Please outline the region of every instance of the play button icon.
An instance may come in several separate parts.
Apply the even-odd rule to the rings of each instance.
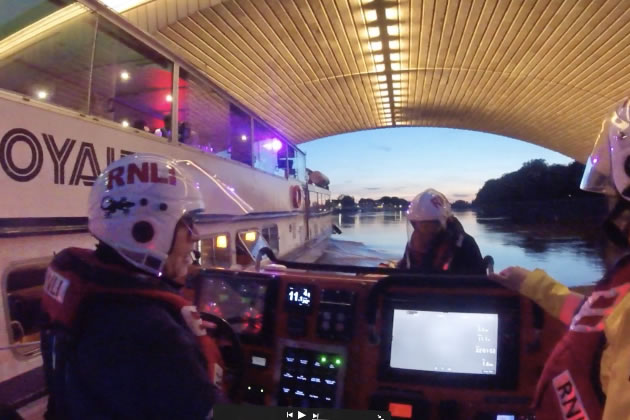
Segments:
[[[298,420],[306,416],[305,414],[299,411],[297,413],[297,418]]]

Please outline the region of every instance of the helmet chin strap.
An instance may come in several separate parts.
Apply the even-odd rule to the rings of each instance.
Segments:
[[[608,239],[619,248],[626,249],[630,246],[630,242],[628,238],[630,225],[630,203],[624,199],[620,197],[615,206],[604,221],[603,227]]]

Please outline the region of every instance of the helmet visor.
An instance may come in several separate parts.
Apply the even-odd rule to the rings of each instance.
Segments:
[[[596,142],[592,152],[588,158],[586,163],[586,167],[579,187],[583,190],[608,195],[617,195],[612,178],[611,155],[609,137],[610,126],[611,122],[607,119],[604,123],[602,129]]]

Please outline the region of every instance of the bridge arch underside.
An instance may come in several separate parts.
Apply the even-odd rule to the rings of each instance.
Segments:
[[[436,126],[475,130],[504,135],[541,145],[582,161],[586,160],[604,117],[614,104],[630,92],[630,8],[617,0],[532,1],[488,0],[261,0],[152,0],[123,14],[132,22],[174,47],[193,64],[208,74],[217,84],[297,143],[341,133],[388,126]]]

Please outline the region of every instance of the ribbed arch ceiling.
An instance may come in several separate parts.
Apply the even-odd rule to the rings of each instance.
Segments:
[[[224,89],[298,143],[340,133],[389,126],[438,126],[482,131],[504,135],[544,146],[584,161],[601,126],[602,119],[614,103],[630,93],[630,2],[619,0],[518,0],[155,0],[124,13],[129,20],[176,48]]]

